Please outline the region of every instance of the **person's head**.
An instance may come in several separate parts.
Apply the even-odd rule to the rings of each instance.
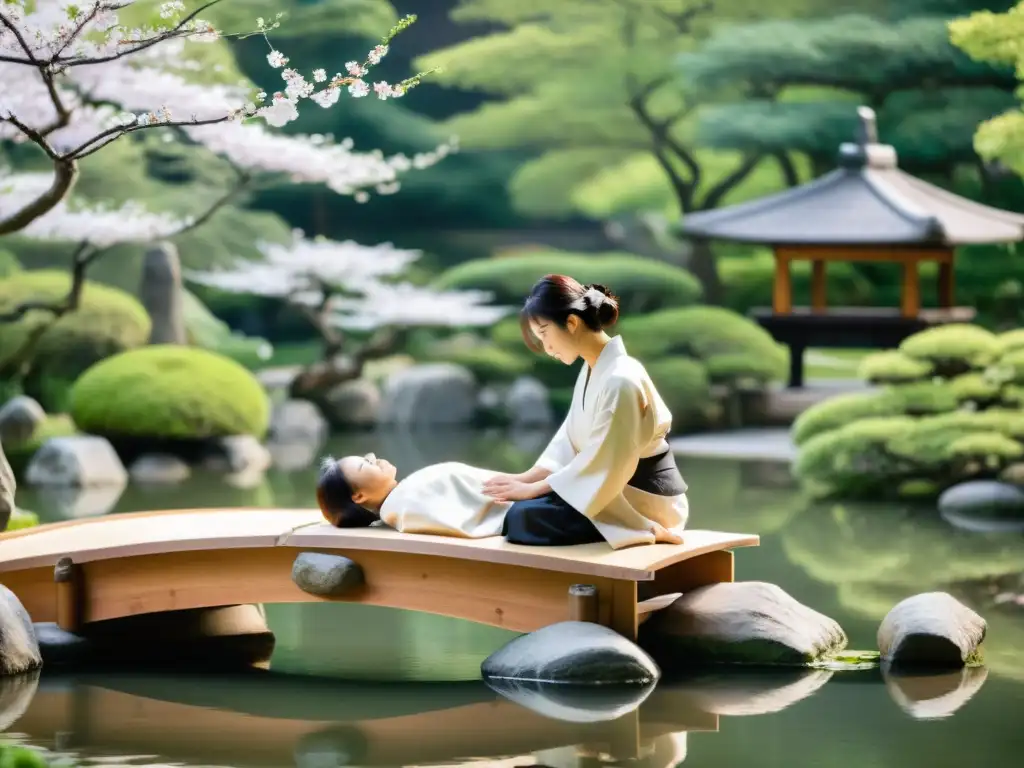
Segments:
[[[615,324],[618,318],[618,300],[607,287],[598,284],[584,285],[566,275],[547,275],[535,284],[526,300],[520,316],[520,322],[524,339],[531,349],[538,352],[542,351],[566,364],[572,364],[579,357],[581,349],[596,336],[604,334],[605,330]]]
[[[347,456],[337,460],[330,456],[323,460],[316,492],[318,504],[325,519],[333,525],[340,528],[368,526],[379,518],[379,509],[384,500],[397,483],[395,479],[397,471],[393,464],[370,454],[363,456]]]

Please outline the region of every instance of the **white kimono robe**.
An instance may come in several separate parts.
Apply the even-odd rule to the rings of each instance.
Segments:
[[[501,535],[504,517],[512,502],[498,502],[483,493],[482,487],[485,481],[498,473],[456,462],[446,462],[418,469],[399,482],[386,498],[381,506],[380,517],[385,524],[403,533],[444,535],[465,538],[480,538]]]
[[[671,414],[641,363],[628,355],[620,337],[615,337],[603,349],[588,377],[588,366],[583,365],[576,383],[570,409],[564,422],[536,463],[552,473],[547,479],[552,489],[571,506],[592,520],[603,537],[616,549],[655,541],[651,528],[654,521],[668,529],[681,530],[687,522],[689,509],[684,483],[671,496],[628,485],[642,459],[668,451],[666,438],[671,426]]]

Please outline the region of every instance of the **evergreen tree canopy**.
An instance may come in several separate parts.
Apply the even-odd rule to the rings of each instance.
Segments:
[[[1013,69],[1019,78],[1024,70],[1024,2],[1003,13],[982,10],[968,17],[954,20],[949,25],[952,42],[976,61]],[[1024,115],[1018,102],[1004,112],[983,122],[979,127],[975,137],[975,147],[978,153],[987,160],[998,160],[1019,174],[1024,174]]]
[[[701,112],[697,136],[702,143],[723,149],[770,152],[793,150],[808,154],[820,171],[832,165],[839,143],[853,139],[857,122],[855,107],[861,102],[877,109],[881,139],[896,146],[902,165],[912,170],[950,173],[954,165],[975,160],[972,137],[976,124],[1009,107],[1015,82],[1010,68],[971,58],[948,42],[948,17],[968,12],[979,4],[978,0],[900,0],[869,13],[846,14],[827,19],[773,20],[720,28],[699,50],[679,57],[676,62],[689,90],[699,93],[737,87],[754,98],[707,106]]]

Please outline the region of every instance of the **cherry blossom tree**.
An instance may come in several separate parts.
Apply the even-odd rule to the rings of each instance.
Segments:
[[[198,84],[184,76],[189,68],[180,64],[183,46],[217,40],[222,34],[199,15],[222,0],[208,0],[189,13],[180,0],[160,4],[158,22],[132,27],[122,21],[123,13],[139,4],[134,0],[4,0],[0,5],[0,137],[36,146],[53,165],[53,182],[43,193],[0,218],[0,236],[18,231],[57,205],[70,192],[78,173],[78,162],[128,134],[149,129],[179,129],[194,142],[211,141],[225,153],[232,134],[202,129],[256,119],[278,128],[297,118],[299,103],[306,98],[327,109],[338,102],[343,89],[356,99],[372,92],[380,99],[400,97],[420,82],[423,72],[394,85],[382,80],[370,84],[364,79],[387,52],[391,40],[416,19],[412,15],[400,20],[362,62],[347,62],[345,72],[328,76],[326,69],[316,69],[308,77],[287,66],[288,58],[271,44],[268,34],[280,24],[256,19],[256,32],[268,42],[268,66],[279,70],[286,87],[270,96],[250,88]],[[333,181],[331,164],[314,172],[340,189],[349,189],[345,180]],[[259,146],[267,154],[273,142],[265,139]]]
[[[0,175],[0,236],[17,230],[21,236],[78,243],[72,256],[70,291],[57,302],[27,301],[0,316],[0,322],[17,321],[29,311],[49,311],[53,322],[77,308],[88,268],[115,244],[175,237],[200,226],[244,191],[282,175],[296,182],[322,184],[334,191],[365,202],[371,189],[381,195],[398,192],[401,173],[432,166],[456,148],[453,142],[413,157],[354,151],[351,140],[336,143],[324,136],[285,135],[268,130],[296,119],[300,101],[308,98],[326,109],[338,102],[342,89],[356,99],[373,92],[381,99],[399,97],[420,82],[424,72],[394,85],[381,80],[370,85],[363,79],[387,52],[390,41],[416,18],[404,17],[361,62],[347,61],[344,73],[329,78],[323,69],[313,71],[310,79],[287,67],[288,59],[270,43],[268,35],[279,23],[257,19],[257,32],[268,42],[268,65],[280,69],[286,88],[269,99],[245,83],[230,85],[199,82],[188,76],[201,66],[189,53],[191,43],[215,41],[219,33],[197,15],[221,0],[208,1],[187,16],[182,2],[164,2],[160,7],[161,23],[132,30],[120,23],[118,13],[137,3],[133,0],[94,0],[76,5],[62,0],[37,0],[30,10],[22,0],[0,2],[0,139],[37,146],[53,163],[53,174]],[[77,175],[79,161],[129,133],[145,129],[161,131],[165,140],[181,142],[216,155],[234,171],[235,183],[196,216],[184,217],[167,212],[149,212],[138,202],[116,207],[73,205],[66,199]],[[0,363],[0,375],[17,376],[49,324],[39,324],[15,354]]]
[[[467,327],[492,325],[506,315],[510,308],[490,305],[491,294],[480,291],[438,291],[394,279],[421,256],[419,251],[398,249],[388,242],[368,247],[351,241],[310,240],[297,231],[289,245],[263,244],[264,261],[240,262],[233,269],[186,273],[188,280],[224,291],[274,297],[287,301],[304,314],[323,340],[322,360],[303,369],[291,384],[291,396],[316,401],[337,384],[361,376],[366,361],[392,353],[407,329],[415,327]],[[357,344],[348,334],[362,335],[365,339]]]

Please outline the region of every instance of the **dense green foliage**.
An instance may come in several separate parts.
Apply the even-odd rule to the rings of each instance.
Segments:
[[[270,407],[268,397],[256,378],[238,363],[221,355],[201,349],[169,345],[154,345],[118,354],[93,366],[76,381],[71,392],[71,416],[83,432],[114,437],[134,436],[141,437],[194,439],[247,434],[262,437],[268,428]]]
[[[700,287],[692,275],[679,267],[629,254],[618,253],[600,254],[577,254],[554,251],[546,251],[530,254],[471,261],[448,270],[435,280],[435,287],[446,290],[480,290],[492,292],[495,303],[518,307],[538,280],[548,274],[570,274],[583,284],[600,283],[608,286],[619,297],[621,312],[629,315],[692,304],[700,298]]]
[[[1013,103],[1013,70],[974,61],[949,43],[947,19],[983,7],[1010,6],[1005,0],[994,3],[975,0],[898,0],[874,11],[865,8],[854,14],[838,14],[824,19],[772,19],[745,25],[723,27],[699,50],[681,57],[678,64],[689,88],[699,92],[721,92],[744,82],[743,102],[735,99],[702,110],[699,133],[701,143],[718,148],[768,152],[801,152],[811,157],[819,170],[832,166],[839,143],[854,139],[857,121],[854,109],[858,101],[877,109],[881,138],[896,147],[903,166],[914,172],[938,171],[948,177],[954,165],[974,162],[972,139],[976,124]]]
[[[973,59],[979,67],[986,65],[999,67],[1003,70],[1021,72],[1024,64],[1024,52],[1019,43],[1024,30],[1024,4],[1007,2],[986,3],[969,17],[953,20],[949,25],[952,42]],[[1004,105],[1004,113],[992,118],[992,112],[983,116],[985,120],[979,128],[975,137],[974,147],[981,156],[989,160],[999,160],[1018,173],[1024,173],[1024,117],[1018,103]]]
[[[1020,387],[1024,382],[1024,356],[1017,345],[1022,335],[1015,331],[1001,337],[972,325],[951,325],[925,330],[904,340],[898,350],[878,353],[863,360],[860,373],[868,380],[881,385],[878,390],[836,396],[805,411],[793,425],[793,438],[800,450],[794,472],[813,494],[822,496],[881,497],[897,494],[917,497],[931,496],[964,479],[994,477],[1024,455],[1024,413]]]
[[[60,410],[67,385],[89,366],[108,356],[147,343],[150,331],[150,319],[141,304],[132,296],[113,287],[86,281],[78,310],[61,318],[40,337],[29,361],[30,372],[23,384],[25,393],[34,397],[49,410]],[[0,280],[0,311],[10,310],[26,299],[58,303],[65,297],[70,287],[70,275],[65,272],[40,270],[23,272]],[[29,334],[52,321],[52,314],[42,311],[26,313],[18,322],[0,324],[0,360],[6,360],[17,352]]]
[[[18,272],[22,271],[21,264],[11,252],[4,249],[0,249],[0,279],[7,278]]]
[[[265,339],[247,336],[242,333],[234,331],[224,322],[218,318],[187,288],[183,292],[183,312],[189,344],[213,351],[231,358],[252,369],[270,358],[273,353],[273,348]]]

